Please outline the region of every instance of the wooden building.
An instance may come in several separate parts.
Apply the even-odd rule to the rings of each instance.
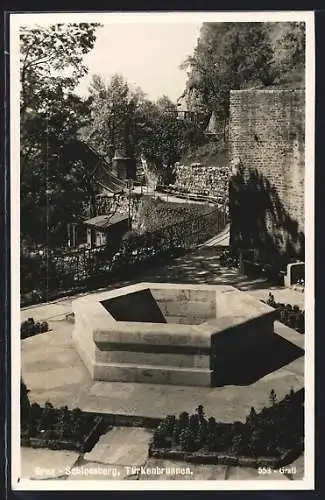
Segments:
[[[87,232],[87,245],[91,247],[96,247],[106,245],[114,246],[119,244],[123,236],[129,229],[129,219],[127,215],[115,214],[113,215],[102,215],[89,219],[84,222]]]

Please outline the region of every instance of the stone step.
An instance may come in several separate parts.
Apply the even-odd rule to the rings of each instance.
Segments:
[[[212,370],[204,368],[174,367],[163,365],[139,365],[123,363],[95,363],[93,366],[93,376],[94,380],[103,380],[112,382],[116,381],[121,382],[132,382],[162,384],[171,385],[198,386],[211,387]]]
[[[185,368],[210,369],[210,354],[192,354],[184,353],[180,348],[178,353],[160,352],[147,352],[131,350],[103,350],[95,349],[95,362],[102,364],[123,364],[141,366],[153,365],[166,366],[181,368]]]

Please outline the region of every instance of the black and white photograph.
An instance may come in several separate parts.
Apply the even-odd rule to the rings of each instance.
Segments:
[[[11,218],[12,485],[15,490],[306,490],[314,488],[314,271],[313,267],[314,235],[313,197],[314,183],[314,13],[285,12],[82,13],[10,14]]]

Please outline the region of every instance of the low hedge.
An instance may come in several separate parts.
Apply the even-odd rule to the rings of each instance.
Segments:
[[[176,460],[184,460],[202,463],[218,463],[226,465],[241,465],[253,467],[268,466],[282,466],[291,462],[300,455],[304,448],[304,390],[296,392],[292,390],[282,401],[278,402],[273,389],[270,394],[270,406],[263,408],[259,414],[252,408],[245,422],[235,422],[231,424],[218,422],[212,417],[206,418],[201,404],[191,416],[186,412],[181,413],[177,419],[174,415],[168,415],[155,430],[149,449],[149,455],[161,458],[172,458]]]
[[[25,321],[21,323],[20,331],[21,335],[21,339],[24,339],[35,335],[40,333],[44,333],[48,331],[49,331],[49,326],[47,322],[46,321],[42,322],[35,322],[33,317],[29,318]]]
[[[36,403],[30,405],[29,412],[22,421],[21,426],[21,445],[24,446],[38,448],[73,450],[81,452],[86,452],[90,451],[99,438],[101,434],[109,429],[103,417],[82,412],[78,407],[70,411],[66,405],[58,409],[53,407],[51,403],[47,402],[43,408]]]
[[[305,314],[304,310],[301,310],[299,306],[295,305],[287,304],[276,302],[274,297],[271,292],[270,292],[267,298],[264,302],[277,310],[278,314],[278,319],[280,322],[302,334],[305,333]]]

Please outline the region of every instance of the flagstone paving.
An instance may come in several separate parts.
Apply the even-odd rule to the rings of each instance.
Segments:
[[[138,466],[143,465],[148,455],[148,449],[150,440],[152,437],[152,432],[142,428],[130,428],[116,427],[101,437],[99,441],[90,452],[85,454],[84,459],[93,462],[111,463],[117,465],[129,465]]]
[[[58,478],[66,475],[67,468],[72,467],[77,461],[79,457],[79,453],[73,451],[41,449],[37,449],[26,447],[21,447],[21,475],[25,478],[41,480]]]

